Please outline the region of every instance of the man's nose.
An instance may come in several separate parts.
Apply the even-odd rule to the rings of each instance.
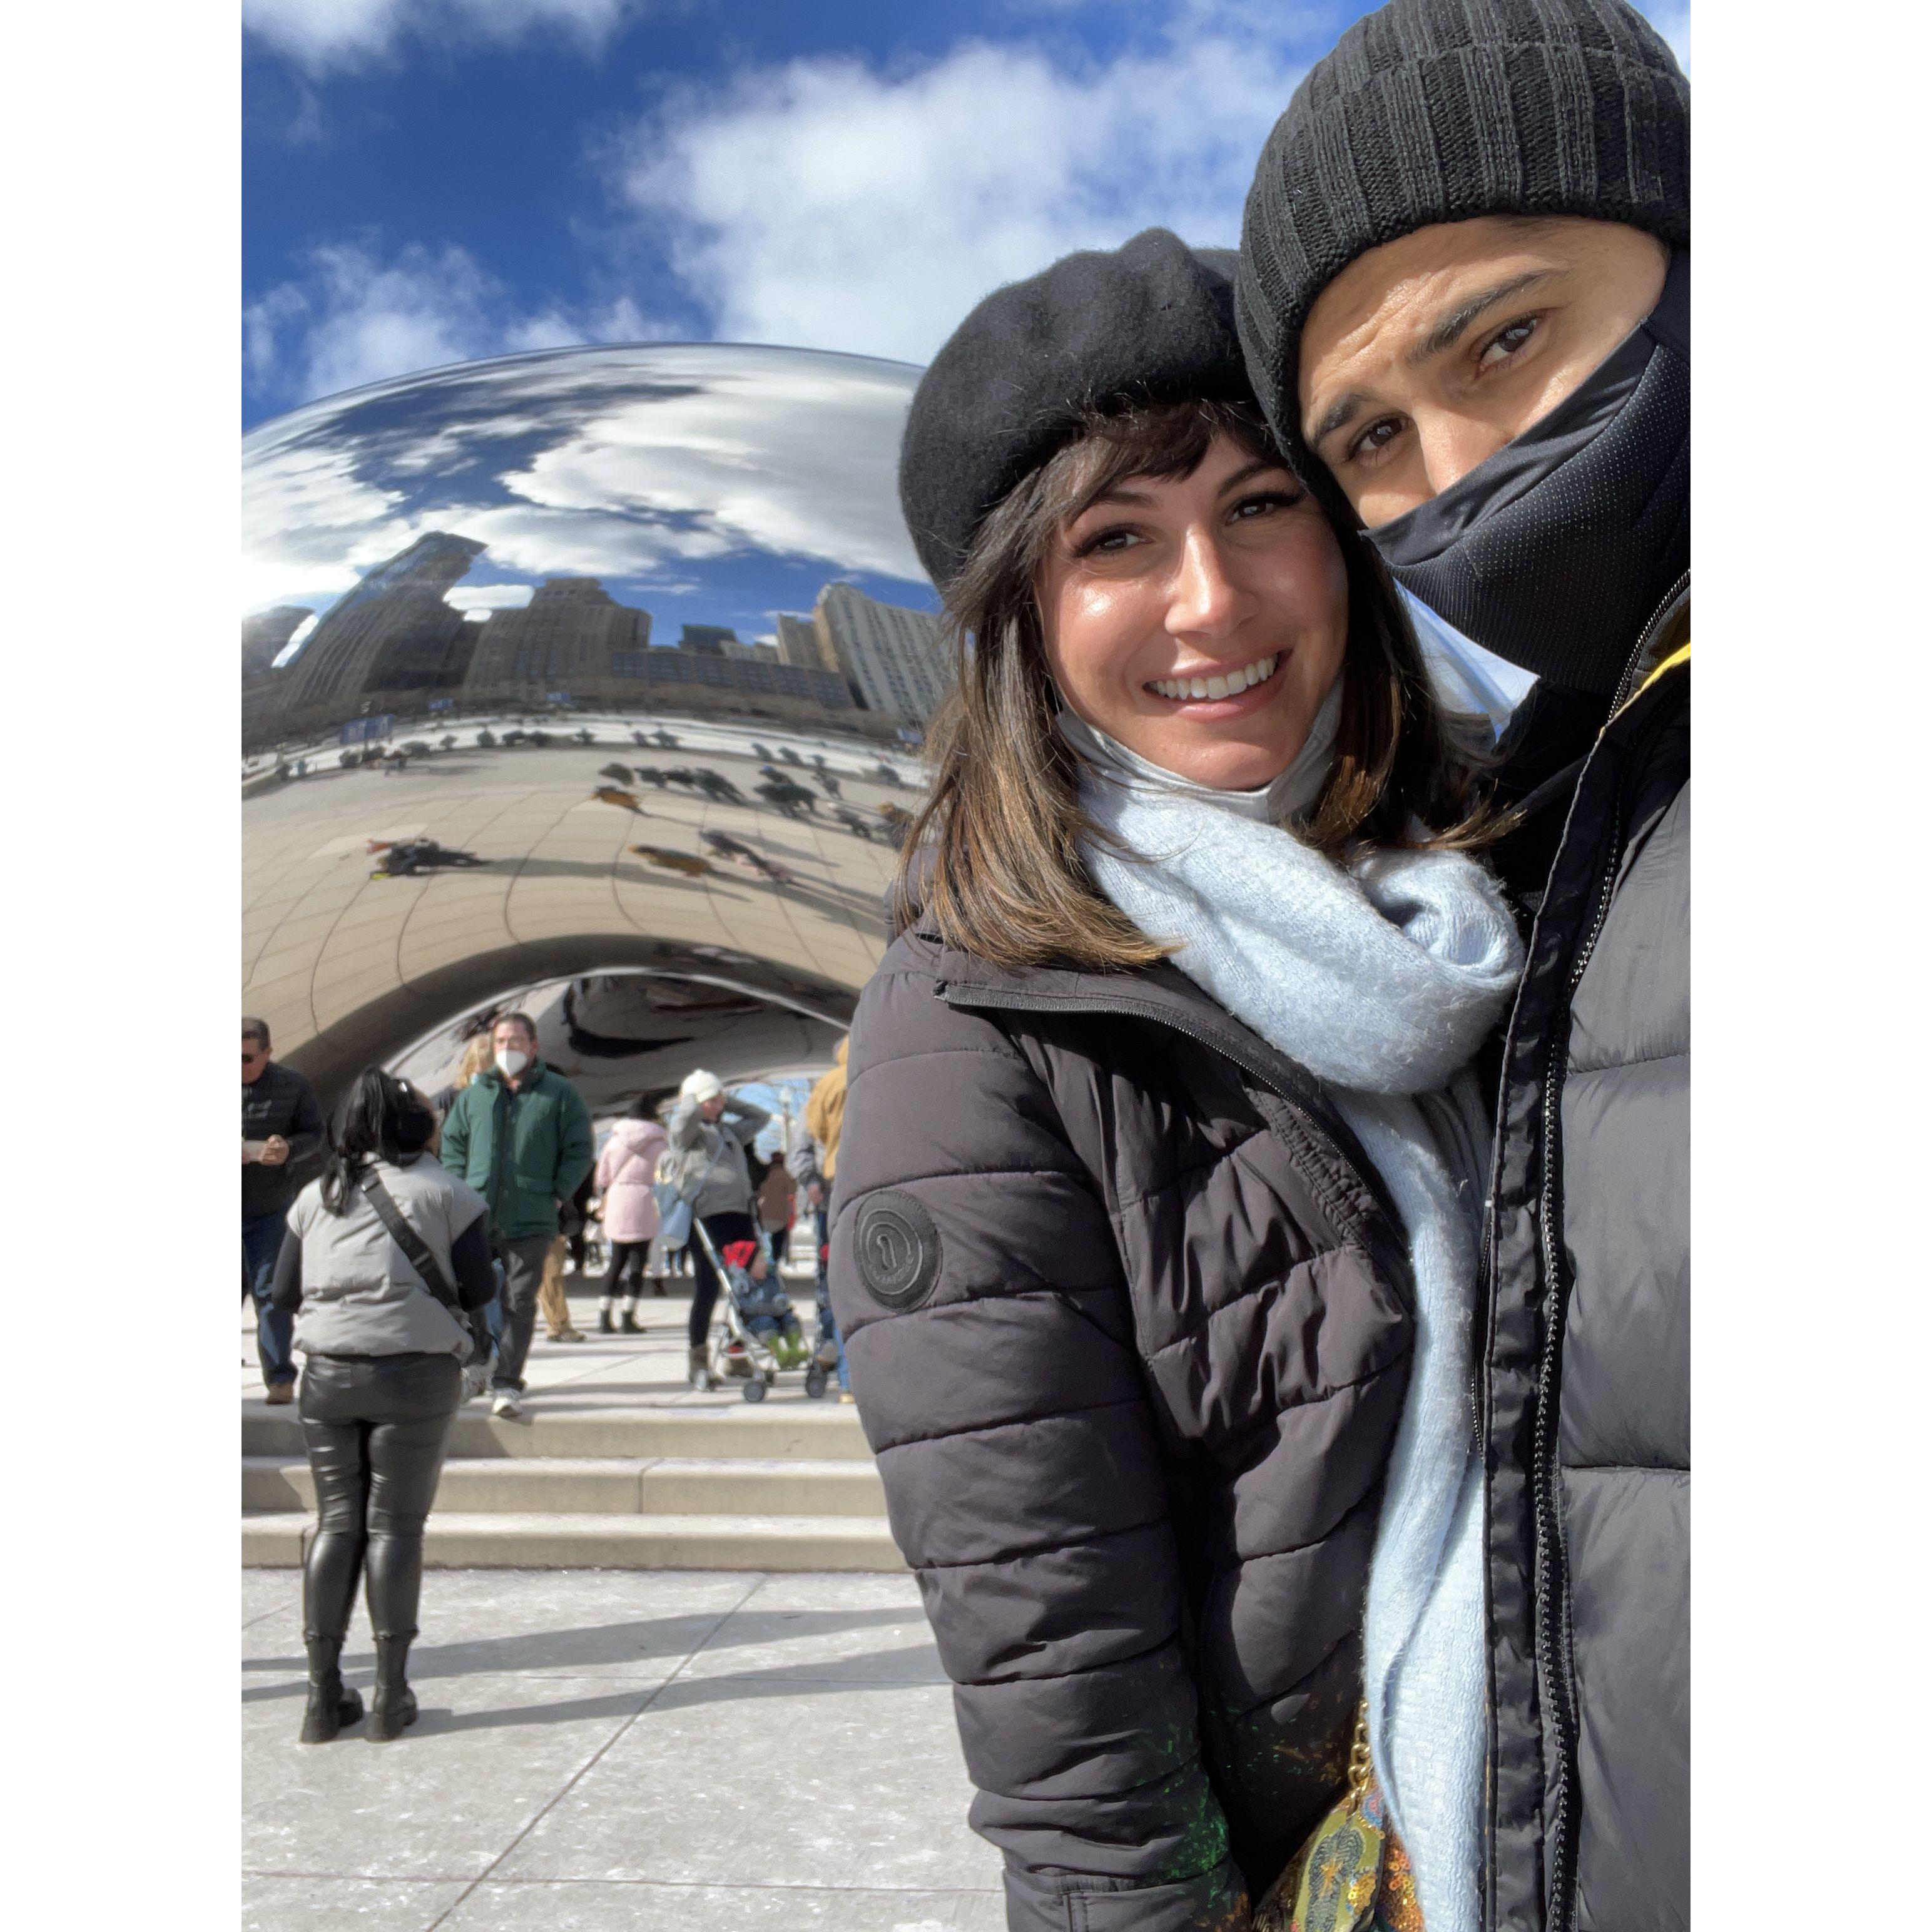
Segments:
[[[1432,498],[1448,490],[1502,446],[1509,438],[1496,425],[1474,417],[1444,410],[1418,419],[1418,427],[1427,496]]]

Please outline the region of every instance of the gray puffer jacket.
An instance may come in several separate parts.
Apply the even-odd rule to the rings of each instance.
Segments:
[[[831,1237],[830,1292],[897,1540],[916,1571],[955,1697],[978,1829],[1006,1854],[1009,1925],[1017,1932],[1234,1932],[1340,1786],[1358,1690],[1360,1616],[1383,1476],[1408,1381],[1413,1315],[1403,1242],[1371,1167],[1313,1082],[1169,966],[1131,974],[999,970],[916,933],[895,943],[859,1004]]]
[[[1690,664],[1668,661],[1591,743],[1586,758],[1528,794],[1520,850],[1501,852],[1538,912],[1528,965],[1504,1046],[1484,1308],[1488,1325],[1480,1398],[1486,1462],[1490,1678],[1487,1932],[1682,1932],[1690,1923],[1690,1418],[1689,1138]],[[1632,665],[1688,643],[1688,592],[1658,617]]]

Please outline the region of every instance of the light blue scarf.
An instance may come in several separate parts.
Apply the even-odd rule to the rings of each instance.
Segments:
[[[1428,1932],[1473,1932],[1478,1922],[1485,1726],[1480,1490],[1471,1394],[1471,1346],[1490,1127],[1470,1062],[1517,982],[1523,951],[1499,890],[1478,864],[1458,853],[1366,850],[1343,867],[1302,844],[1282,823],[1310,808],[1327,778],[1339,706],[1339,684],[1318,713],[1304,752],[1270,788],[1220,794],[1162,771],[1066,713],[1060,728],[1082,757],[1081,804],[1103,837],[1083,843],[1082,856],[1098,888],[1149,938],[1180,943],[1174,963],[1240,1020],[1318,1077],[1377,1169],[1407,1234],[1416,1294],[1416,1337],[1408,1390],[1392,1455],[1370,1574],[1364,1624],[1365,1680],[1374,1762],[1412,1866]]]

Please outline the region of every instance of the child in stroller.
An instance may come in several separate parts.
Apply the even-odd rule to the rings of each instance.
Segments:
[[[724,1279],[736,1309],[748,1330],[763,1339],[784,1370],[800,1366],[810,1352],[791,1300],[771,1275],[766,1252],[760,1243],[746,1240],[728,1244],[722,1250]]]

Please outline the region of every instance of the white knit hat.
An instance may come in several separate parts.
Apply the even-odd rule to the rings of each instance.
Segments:
[[[712,1072],[700,1068],[692,1071],[682,1082],[680,1091],[682,1098],[699,1104],[724,1094],[723,1084]]]

